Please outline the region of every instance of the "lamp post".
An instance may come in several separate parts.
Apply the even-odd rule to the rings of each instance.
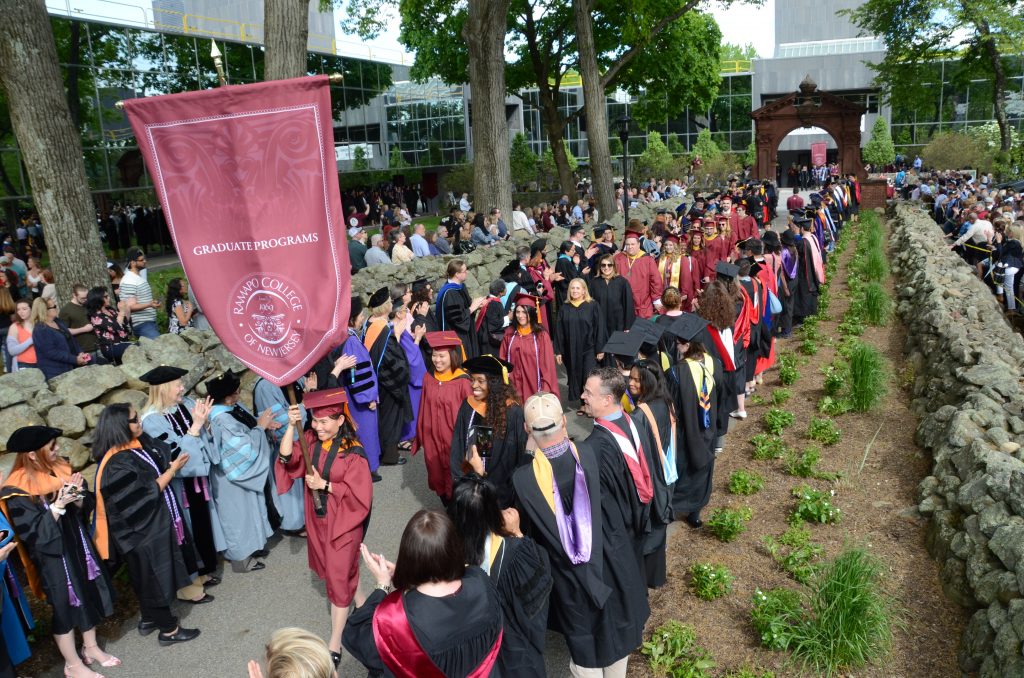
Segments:
[[[629,189],[628,156],[629,126],[632,121],[627,112],[616,121],[619,133],[619,138],[623,146],[622,159],[623,183],[623,201],[624,227],[628,227],[629,219]]]

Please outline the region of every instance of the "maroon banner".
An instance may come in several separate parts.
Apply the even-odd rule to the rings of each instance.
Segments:
[[[224,345],[246,365],[278,386],[296,380],[335,344],[347,326],[350,303],[350,268],[333,145],[332,113],[327,75],[236,86],[124,101],[126,112],[154,182],[176,248],[200,306]]]
[[[819,142],[810,144],[811,150],[811,163],[813,167],[821,166],[826,164],[827,152],[827,144],[823,142]]]

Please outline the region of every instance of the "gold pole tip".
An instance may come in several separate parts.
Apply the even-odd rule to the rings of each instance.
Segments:
[[[329,75],[329,80],[331,84],[339,84],[343,82],[344,76],[340,73],[333,73]]]
[[[124,109],[125,103],[123,100],[118,100],[114,105],[115,108],[120,111]]]

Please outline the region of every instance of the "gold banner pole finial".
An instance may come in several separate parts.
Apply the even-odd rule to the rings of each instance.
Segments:
[[[211,40],[211,50],[210,55],[213,59],[215,68],[218,76],[220,86],[223,86],[227,84],[223,64],[222,55],[216,44],[215,40]]]

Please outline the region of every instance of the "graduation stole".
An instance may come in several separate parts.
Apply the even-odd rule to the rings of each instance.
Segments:
[[[476,319],[475,326],[476,330],[479,331],[484,323],[487,306],[492,302],[501,300],[488,296],[483,302],[478,310],[478,314]]]
[[[480,566],[490,577],[494,567],[494,563],[499,553],[502,552],[502,561],[504,558],[504,553],[502,549],[504,542],[504,538],[494,533],[490,533],[488,538],[485,542],[485,547],[483,560]]]
[[[372,622],[374,640],[381,659],[390,672],[397,678],[446,678],[443,672],[433,663],[416,638],[407,617],[404,606],[404,591],[394,591],[386,596],[374,612]],[[503,637],[503,629],[499,629],[498,636],[493,646],[480,664],[468,674],[467,678],[487,678],[496,662]]]
[[[385,320],[379,320],[373,322],[368,328],[364,340],[364,346],[368,351],[372,350],[373,344],[386,327],[388,335],[385,339],[384,347],[382,350],[380,359],[374,367],[374,372],[377,372],[386,352],[387,343],[392,335],[393,331],[392,325]]]
[[[604,418],[595,419],[595,425],[600,426],[610,433],[622,453],[634,483],[640,501],[644,504],[649,504],[653,496],[653,486],[649,469],[636,426],[624,412],[621,417],[628,423],[629,435],[616,423]]]
[[[453,283],[448,280],[439,291],[435,307],[436,309],[436,315],[440,322],[439,330],[443,331],[447,329],[443,310],[443,301],[447,293],[452,290],[463,290],[465,285]]]
[[[660,437],[660,433],[653,412],[647,403],[641,403],[638,408],[644,413],[652,427],[663,469],[666,484],[671,485],[678,479],[678,471],[676,467],[676,459],[675,448],[676,444],[675,419],[669,411],[670,427],[671,433],[668,447],[665,448]]]
[[[679,287],[683,256],[672,260],[664,258],[659,261],[659,271],[662,275],[664,285]]]
[[[571,513],[566,514],[557,483],[553,476],[553,469],[549,460],[541,449],[534,450],[532,468],[539,489],[553,514],[563,550],[573,565],[590,562],[593,537],[592,530],[592,507],[590,502],[589,491],[576,447],[568,441],[569,452],[573,455],[575,463],[573,501]]]
[[[710,397],[714,387],[713,370],[713,360],[710,355],[704,354],[701,360],[687,359],[686,361],[698,398],[698,403],[702,411],[701,429],[705,430],[711,426],[710,413]]]
[[[723,363],[723,369],[727,372],[734,372],[736,368],[732,354],[732,351],[728,350],[723,341],[719,330],[712,325],[708,323],[708,333],[716,347]]]

